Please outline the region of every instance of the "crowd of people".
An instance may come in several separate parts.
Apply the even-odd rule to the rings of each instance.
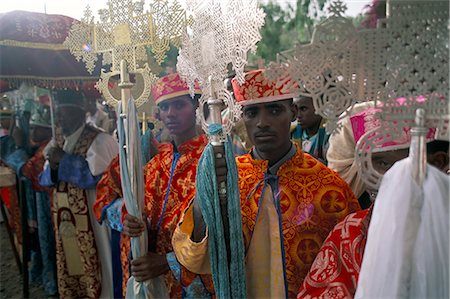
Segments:
[[[142,170],[145,186],[144,204],[145,218],[129,216],[124,205],[119,160],[119,146],[114,131],[114,123],[102,109],[97,100],[87,99],[81,91],[60,90],[55,93],[55,124],[51,124],[50,107],[36,102],[33,109],[15,116],[24,124],[19,126],[6,103],[0,111],[1,131],[1,173],[15,174],[24,184],[27,205],[28,233],[34,241],[30,256],[30,280],[41,284],[49,296],[64,298],[125,298],[134,288],[126,284],[131,275],[138,282],[147,282],[160,277],[169,298],[212,298],[216,295],[211,266],[208,228],[196,197],[197,165],[209,139],[195,121],[201,90],[196,85],[194,97],[176,72],[159,79],[152,87],[151,99],[158,108],[157,116],[166,134],[154,134],[150,130],[141,136],[145,165]],[[267,80],[264,69],[247,72],[242,86],[232,79],[231,85],[236,102],[243,107],[241,130],[233,132],[236,158],[243,238],[246,291],[248,298],[351,298],[355,295],[374,204],[375,191],[366,187],[354,157],[356,145],[362,134],[381,124],[366,115],[373,115],[373,103],[358,104],[350,115],[341,121],[342,128],[329,136],[324,128],[325,119],[315,114],[312,99],[294,94],[280,83]],[[8,213],[7,220],[16,236],[16,247],[22,243],[19,204],[14,179],[6,182],[2,176],[1,197]],[[381,146],[373,157],[374,168],[381,173],[387,172],[395,162],[408,156],[410,137],[395,141],[396,148]],[[449,141],[429,139],[427,161],[444,173],[449,169]],[[139,237],[146,228],[148,232],[148,252],[141,257],[132,257],[129,238]],[[225,181],[229,170],[223,154],[217,153],[215,166],[218,183]],[[169,138],[155,138],[162,135]]]

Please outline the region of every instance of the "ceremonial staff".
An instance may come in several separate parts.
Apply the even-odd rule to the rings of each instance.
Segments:
[[[137,108],[148,100],[152,84],[157,78],[151,71],[147,63],[147,47],[151,47],[155,60],[159,63],[163,62],[170,45],[179,46],[180,35],[185,31],[188,20],[185,12],[176,1],[170,7],[167,0],[155,0],[150,6],[150,11],[144,11],[145,1],[134,2],[130,0],[112,0],[108,2],[108,8],[99,10],[101,22],[95,24],[89,6],[85,12],[82,22],[74,24],[65,43],[76,58],[85,62],[88,71],[92,72],[98,54],[103,54],[103,64],[111,64],[111,71],[101,73],[101,80],[97,83],[97,87],[111,106],[117,106],[120,150],[120,166],[123,192],[127,211],[130,215],[140,218],[146,223],[142,216],[144,201],[144,193],[142,153],[140,147]],[[127,298],[159,298],[168,296],[167,290],[163,278],[159,277],[143,283],[134,282],[134,277],[130,277],[127,286]],[[136,258],[146,254],[148,245],[146,229],[140,238],[132,238],[132,255]],[[130,73],[143,78],[143,92],[133,100],[132,91],[133,83],[130,82]],[[109,79],[120,74],[119,88],[122,90],[120,99],[115,98],[111,93],[108,87]]]
[[[240,118],[240,107],[236,105],[231,94],[224,85],[224,80],[229,76],[227,67],[231,64],[239,83],[244,83],[244,67],[247,62],[247,51],[256,51],[256,44],[261,38],[259,31],[264,22],[264,14],[255,1],[230,0],[226,1],[202,1],[196,0],[191,2],[190,10],[193,14],[192,33],[184,36],[182,48],[178,57],[177,70],[193,91],[194,82],[198,81],[202,89],[197,115],[205,132],[209,135],[210,142],[206,147],[199,161],[196,180],[196,193],[195,204],[200,206],[202,216],[208,228],[208,241],[211,267],[216,295],[220,298],[246,298],[245,266],[237,168],[232,149],[228,136],[233,126]],[[217,177],[224,175],[215,173],[215,164],[224,163],[224,158],[226,163],[226,182],[218,182]],[[223,123],[220,110],[225,105],[229,111],[229,119]],[[207,103],[209,112],[209,124],[203,111]]]

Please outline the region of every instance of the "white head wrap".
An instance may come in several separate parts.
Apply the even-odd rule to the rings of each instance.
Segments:
[[[329,141],[329,148],[327,152],[328,167],[337,172],[349,185],[357,198],[359,198],[365,191],[366,187],[358,170],[358,167],[355,162],[355,149],[356,145],[350,120],[350,116],[362,112],[363,111],[374,106],[374,102],[363,102],[365,103],[356,104],[352,110],[351,115],[344,118],[340,121],[342,127],[331,135]]]

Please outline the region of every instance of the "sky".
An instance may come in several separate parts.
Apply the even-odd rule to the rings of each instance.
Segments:
[[[69,16],[76,19],[80,19],[83,15],[84,9],[88,4],[93,12],[97,12],[98,9],[105,8],[107,0],[1,0],[0,13],[16,10],[22,10],[45,13],[52,14],[59,14]],[[347,15],[351,16],[355,16],[360,13],[365,5],[371,3],[371,0],[343,0],[347,6]],[[278,2],[282,6],[289,3],[295,6],[296,0],[271,0],[274,2]],[[147,5],[151,2],[147,0]],[[184,2],[183,0],[179,0],[180,2]]]

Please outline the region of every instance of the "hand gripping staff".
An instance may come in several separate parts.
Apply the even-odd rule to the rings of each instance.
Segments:
[[[247,51],[256,51],[256,44],[261,38],[259,31],[264,22],[264,12],[259,8],[256,1],[231,0],[221,1],[210,0],[206,1],[195,0],[189,2],[193,20],[190,33],[185,34],[178,58],[177,69],[180,75],[193,90],[194,82],[198,81],[203,92],[197,113],[204,131],[208,133],[210,140],[199,161],[196,182],[196,194],[195,203],[199,205],[204,221],[208,228],[208,239],[211,268],[217,298],[246,298],[245,255],[243,241],[237,168],[228,135],[234,124],[239,120],[241,111],[234,101],[231,93],[225,88],[224,81],[228,76],[228,65],[233,68],[237,82],[244,83],[244,67],[247,63]],[[227,167],[226,182],[217,182],[216,164],[222,163],[225,157]],[[221,109],[223,104],[228,108],[230,117],[224,122],[221,116]],[[203,109],[206,103],[209,107],[211,121],[207,124]]]

